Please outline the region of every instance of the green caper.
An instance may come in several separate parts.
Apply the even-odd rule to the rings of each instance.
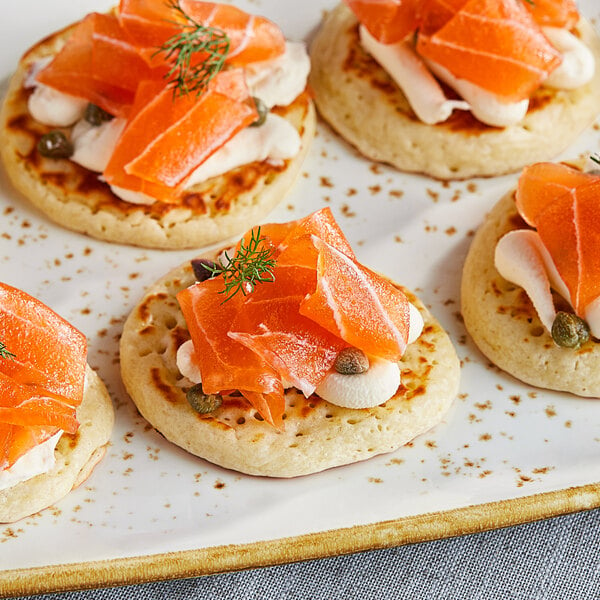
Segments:
[[[552,325],[551,334],[554,341],[558,346],[576,349],[589,340],[590,332],[588,324],[581,318],[571,313],[558,311]]]
[[[58,130],[53,130],[48,133],[43,135],[38,142],[37,147],[38,151],[42,156],[50,158],[69,158],[73,153],[73,146],[64,133]]]
[[[334,364],[334,368],[338,373],[348,375],[364,373],[369,369],[369,362],[368,358],[362,350],[354,347],[349,347],[342,350],[338,355]]]
[[[252,123],[251,122],[251,126],[261,126],[265,121],[268,115],[269,109],[263,101],[259,98],[253,96],[253,100],[255,104],[257,112],[258,112],[258,116],[257,120]]]
[[[203,391],[201,382],[193,386],[187,391],[186,396],[188,402],[195,411],[201,414],[206,414],[212,412],[221,406],[223,400],[221,395],[217,394],[205,394]]]
[[[218,267],[217,263],[211,260],[207,259],[192,259],[191,264],[195,277],[198,282],[204,281],[213,277],[214,275],[212,271]]]
[[[112,115],[93,103],[89,103],[86,108],[84,118],[87,122],[94,126],[100,126],[103,122],[108,121],[113,119]]]

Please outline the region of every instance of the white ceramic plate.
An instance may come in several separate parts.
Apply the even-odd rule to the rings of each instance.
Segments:
[[[110,450],[89,480],[55,506],[10,526],[0,526],[0,593],[19,593],[189,575],[301,559],[463,533],[600,505],[600,407],[599,402],[527,387],[489,365],[467,337],[459,316],[459,284],[461,268],[472,234],[489,208],[516,183],[517,175],[447,184],[398,172],[363,159],[322,124],[295,190],[267,220],[285,221],[329,205],[352,242],[361,261],[417,291],[453,337],[463,365],[459,399],[442,424],[399,451],[360,463],[293,480],[273,480],[244,476],[217,468],[171,445],[145,424],[124,392],[118,369],[118,338],[125,317],[150,283],[196,253],[145,250],[103,243],[55,226],[30,206],[11,186],[0,170],[0,278],[40,298],[80,328],[89,338],[90,362],[108,385],[118,413]],[[37,40],[90,12],[109,9],[112,0],[22,0],[3,13],[3,52],[0,56],[0,76],[3,91],[20,55]],[[273,18],[291,39],[309,39],[332,0],[287,1],[251,0],[238,5]],[[563,158],[600,150],[598,126],[583,134]],[[582,12],[594,20],[600,14],[594,0],[580,2]]]

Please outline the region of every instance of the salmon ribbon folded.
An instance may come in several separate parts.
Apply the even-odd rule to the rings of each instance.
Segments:
[[[142,192],[164,202],[175,202],[190,173],[243,128],[258,118],[258,112],[246,86],[242,68],[252,62],[269,60],[282,55],[285,49],[285,40],[278,26],[263,17],[250,15],[235,7],[216,3],[187,0],[165,2],[161,0],[122,0],[116,14],[91,13],[76,25],[65,45],[49,65],[37,75],[37,81],[64,93],[88,100],[114,116],[127,119],[127,124],[108,167],[103,174],[108,183],[135,192]],[[161,50],[175,36],[197,30],[210,41],[226,40],[215,51],[223,56],[221,70],[216,70],[200,93],[193,92],[176,96],[168,77],[177,56]],[[209,48],[191,54],[190,67],[197,66],[210,58]]]
[[[408,340],[410,306],[405,294],[387,280],[358,263],[347,240],[327,208],[302,219],[281,225],[271,224],[261,227],[262,244],[272,249],[276,264],[273,270],[274,281],[261,284],[249,295],[237,294],[223,303],[223,279],[218,276],[188,287],[177,296],[194,344],[194,359],[201,373],[203,391],[208,394],[234,389],[239,390],[268,423],[283,428],[284,385],[297,387],[308,397],[331,369],[339,352],[344,348],[354,346],[375,357],[398,362],[404,353]]]
[[[496,95],[507,102],[516,102],[529,98],[548,76],[562,61],[561,54],[552,46],[540,27],[547,26],[571,28],[580,17],[573,0],[543,0],[532,3],[520,0],[344,0],[360,21],[378,41],[387,44],[398,42],[412,34],[416,34],[416,50],[419,55],[442,66],[458,79],[464,79]]]
[[[61,430],[70,433],[75,433],[79,426],[76,416],[76,409],[82,402],[86,369],[87,343],[85,336],[44,304],[22,291],[0,282],[0,339],[12,355],[0,359],[0,470],[11,467],[20,457]]]
[[[516,196],[517,209],[525,221],[536,229],[543,244],[548,251],[560,276],[567,288],[576,314],[585,319],[585,308],[600,296],[600,176],[578,170],[561,163],[537,163],[525,168],[519,180]]]

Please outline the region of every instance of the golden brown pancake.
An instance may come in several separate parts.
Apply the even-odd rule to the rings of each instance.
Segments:
[[[176,351],[190,336],[175,295],[195,281],[190,264],[186,263],[170,272],[150,288],[129,316],[125,324],[120,347],[121,372],[127,390],[143,416],[169,440],[191,453],[222,466],[249,474],[277,477],[292,477],[358,461],[383,453],[395,450],[435,425],[444,417],[457,393],[460,367],[450,338],[418,299],[404,289],[410,299],[420,310],[425,322],[424,330],[420,338],[409,346],[401,362],[402,383],[394,396],[383,405],[365,409],[342,408],[331,404],[314,394],[307,399],[293,388],[286,392],[285,431],[280,431],[267,424],[243,398],[227,400],[213,413],[202,415],[190,408],[185,391],[193,384],[181,375],[176,365]]]
[[[67,228],[104,240],[147,247],[176,249],[205,246],[226,239],[243,231],[266,216],[283,198],[293,185],[314,135],[315,125],[314,107],[308,93],[303,93],[288,107],[278,107],[272,111],[288,120],[299,132],[303,144],[298,155],[277,165],[267,161],[250,163],[184,191],[178,204],[155,203],[151,205],[137,205],[121,200],[111,192],[110,187],[98,179],[98,174],[65,159],[48,159],[37,153],[36,144],[42,134],[54,129],[34,121],[27,110],[27,101],[31,91],[22,85],[31,65],[40,58],[56,54],[68,37],[71,27],[48,37],[34,46],[23,56],[11,81],[0,116],[0,152],[7,171],[15,187],[52,220]]]
[[[78,431],[73,434],[64,433],[59,440],[55,452],[56,463],[53,469],[9,488],[0,491],[0,523],[14,522],[48,507],[65,496],[74,488],[86,480],[95,466],[104,456],[112,430],[114,421],[114,413],[111,399],[103,383],[96,373],[88,365],[83,400],[77,411],[77,417],[80,423]]]
[[[434,125],[424,124],[416,117],[403,93],[385,71],[362,47],[359,40],[357,19],[345,5],[340,5],[327,15],[311,46],[311,73],[309,81],[314,92],[318,113],[344,138],[370,159],[387,163],[403,171],[422,173],[441,179],[463,179],[476,176],[494,176],[518,170],[527,164],[552,158],[572,143],[583,130],[591,124],[600,111],[600,41],[591,24],[581,18],[575,33],[593,50],[597,66],[593,80],[585,86],[569,91],[540,88],[531,99],[529,111],[522,123],[504,128],[492,127],[479,122],[467,111],[455,111],[447,121]]]
[[[550,334],[543,326],[526,292],[520,287],[504,279],[497,271],[494,265],[494,255],[497,241],[511,230],[528,228],[517,212],[514,200],[514,192],[510,192],[493,208],[475,235],[464,265],[462,280],[461,300],[462,312],[466,328],[483,354],[498,367],[526,383],[543,388],[570,392],[583,396],[600,397],[600,344],[592,338],[578,349],[560,347],[555,344]],[[556,296],[557,308],[561,307],[561,298]]]

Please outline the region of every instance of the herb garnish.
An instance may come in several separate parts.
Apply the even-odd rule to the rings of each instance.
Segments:
[[[251,238],[246,246],[244,239],[240,241],[240,246],[233,257],[229,257],[226,251],[224,254],[226,261],[224,265],[220,258],[216,266],[203,263],[203,267],[210,271],[212,276],[222,275],[224,279],[224,288],[220,293],[226,294],[225,302],[241,291],[244,296],[254,291],[256,283],[273,282],[275,278],[273,271],[276,262],[273,256],[274,248],[263,247],[263,242],[266,238],[260,236],[261,227],[251,230]]]
[[[600,165],[600,155],[598,154],[593,154],[588,158],[594,162]]]
[[[16,355],[8,350],[3,342],[0,342],[0,358],[5,359],[13,359],[17,356]]]
[[[168,83],[173,89],[174,97],[186,95],[195,91],[198,96],[204,91],[213,77],[223,68],[230,46],[230,41],[226,33],[218,28],[208,27],[197,22],[182,9],[178,0],[167,0],[167,5],[183,17],[185,21],[183,25],[175,23],[182,28],[181,32],[170,37],[153,55],[164,53],[167,62],[172,63],[172,67],[164,77],[169,79]],[[195,64],[192,64],[193,55],[199,52],[207,55]]]

